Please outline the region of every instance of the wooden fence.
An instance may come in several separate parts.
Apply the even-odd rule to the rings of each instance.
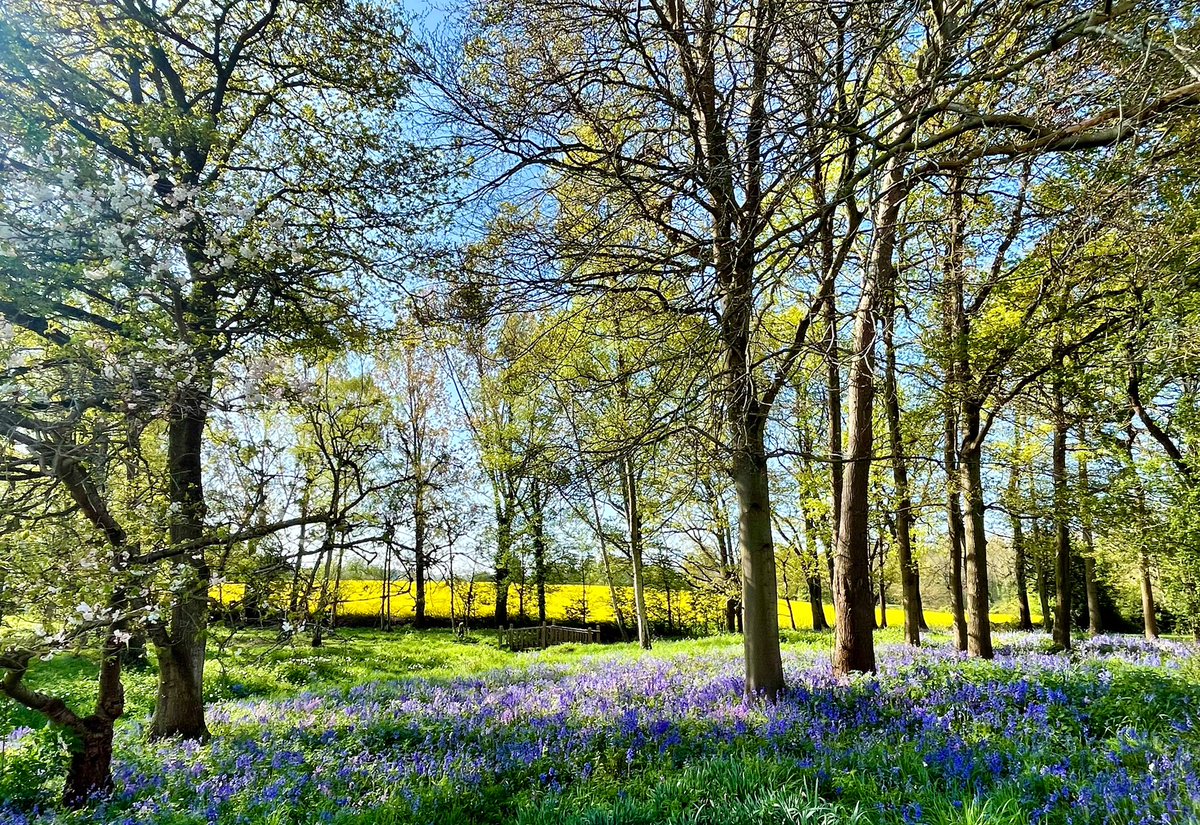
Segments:
[[[500,629],[500,641],[502,646],[506,645],[510,650],[517,651],[538,648],[546,648],[552,645],[568,643],[591,644],[600,642],[600,628],[581,628],[551,625],[540,625],[532,627],[509,627]]]

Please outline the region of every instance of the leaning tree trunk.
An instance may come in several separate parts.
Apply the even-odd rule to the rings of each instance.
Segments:
[[[643,561],[643,536],[637,482],[631,457],[626,453],[621,460],[621,474],[626,512],[633,577],[634,603],[637,621],[639,647],[646,650],[652,649],[652,642],[646,600]]]
[[[1054,427],[1052,454],[1052,473],[1054,504],[1055,546],[1055,580],[1056,598],[1053,640],[1056,648],[1065,651],[1071,649],[1071,581],[1069,521],[1067,511],[1068,503],[1066,453],[1068,425],[1065,412],[1061,378],[1056,376],[1053,383]]]
[[[188,580],[171,605],[169,626],[155,631],[159,665],[158,694],[149,734],[155,738],[178,736],[190,739],[207,739],[208,732],[204,717],[203,684],[207,639],[209,570],[202,553],[187,554]],[[169,498],[175,511],[168,530],[172,544],[177,546],[202,540],[205,507],[201,458],[203,438],[207,417],[208,393],[202,388],[190,387],[182,389],[172,405],[168,419],[167,463],[169,478]]]

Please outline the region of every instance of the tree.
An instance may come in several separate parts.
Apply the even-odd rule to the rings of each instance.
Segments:
[[[171,356],[172,379],[158,399],[166,419],[166,493],[173,506],[167,541],[175,548],[203,546],[209,531],[203,475],[205,429],[224,361],[241,343],[258,338],[327,343],[351,325],[356,300],[378,262],[394,258],[394,240],[410,230],[421,209],[413,182],[430,169],[389,120],[403,98],[411,68],[403,29],[393,15],[375,6],[332,3],[240,2],[200,9],[115,2],[94,3],[9,3],[0,26],[0,75],[8,125],[67,148],[67,154],[32,151],[7,158],[5,170],[77,180],[87,158],[98,158],[122,192],[137,192],[143,220],[132,221],[111,199],[96,203],[106,265],[95,277],[61,281],[45,269],[5,286],[6,314],[45,329],[74,316]],[[209,568],[203,553],[175,550],[189,579],[154,632],[161,678],[152,731],[156,735],[205,736],[202,695]],[[49,305],[37,299],[40,293],[57,296]]]

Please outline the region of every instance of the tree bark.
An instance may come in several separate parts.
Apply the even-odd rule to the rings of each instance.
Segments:
[[[748,695],[762,695],[774,699],[785,688],[779,640],[777,589],[767,462],[764,445],[765,413],[749,417],[741,441],[734,453],[733,476],[739,507],[739,539],[742,568],[742,609],[740,615],[746,664],[746,691]]]
[[[200,553],[187,559],[189,578],[182,592],[175,597],[171,606],[169,627],[164,630],[170,637],[156,640],[159,664],[158,692],[150,729],[152,738],[176,736],[192,739],[207,739],[208,732],[204,717],[203,686],[207,636],[209,569]],[[172,405],[168,417],[167,461],[169,477],[169,499],[174,510],[168,534],[174,545],[202,539],[206,512],[201,458],[209,397],[208,387],[183,387]]]
[[[829,630],[830,626],[825,616],[823,606],[823,591],[820,570],[820,561],[817,551],[817,529],[815,520],[806,515],[805,520],[807,544],[810,551],[810,556],[806,561],[806,581],[812,618],[812,630],[819,632]]]
[[[961,479],[962,470],[959,460],[959,404],[963,395],[963,377],[959,372],[959,365],[966,357],[967,333],[963,294],[963,248],[965,240],[965,222],[960,178],[956,177],[953,185],[949,221],[950,243],[945,265],[944,282],[945,292],[942,309],[943,333],[949,353],[944,366],[946,387],[943,454],[947,484],[947,524],[950,560],[949,583],[956,646],[959,651],[967,651],[969,643],[963,589],[963,557],[966,540],[966,530],[960,497],[963,491]]]

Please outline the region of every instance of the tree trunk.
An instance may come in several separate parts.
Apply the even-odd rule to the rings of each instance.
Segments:
[[[510,570],[508,565],[511,557],[512,529],[511,510],[498,501],[496,505],[497,531],[497,548],[494,569],[495,599],[495,621],[498,628],[508,626],[508,594]]]
[[[1028,595],[1027,564],[1023,524],[1022,519],[1016,510],[1019,494],[1019,469],[1020,431],[1018,428],[1016,446],[1018,454],[1014,459],[1009,475],[1007,508],[1009,512],[1014,558],[1014,568],[1018,605],[1018,630],[1028,631],[1033,629]]]
[[[805,519],[806,535],[808,539],[807,545],[811,551],[810,557],[806,562],[806,580],[812,617],[812,629],[819,632],[829,630],[830,626],[824,613],[823,602],[823,590],[820,569],[821,564],[817,548],[817,522],[806,514]]]
[[[872,594],[868,515],[870,462],[873,446],[874,350],[875,342],[873,299],[874,284],[868,278],[864,283],[855,320],[847,415],[849,430],[843,474],[843,486],[836,553],[834,599],[836,615],[833,666],[835,674],[843,676],[855,671],[870,672],[876,670],[873,640],[874,607]]]
[[[947,526],[949,537],[950,565],[949,582],[956,646],[959,651],[966,651],[969,646],[963,587],[963,565],[966,540],[966,529],[960,497],[963,493],[962,474],[958,453],[959,437],[958,406],[961,402],[966,375],[960,374],[960,366],[967,358],[967,319],[965,313],[963,293],[963,249],[965,242],[965,222],[960,175],[954,179],[949,217],[950,244],[946,258],[944,278],[945,288],[942,311],[943,331],[949,355],[944,364],[946,392],[944,416],[944,462],[947,481]]]
[[[78,742],[73,746],[62,797],[64,806],[73,809],[81,809],[94,799],[106,797],[112,792],[114,785],[111,767],[113,754],[113,723],[91,717],[83,721],[86,731],[78,736]]]
[[[923,612],[923,602],[921,592],[921,584],[919,566],[916,572],[916,587],[915,591],[916,595],[918,621],[921,632],[928,632],[929,628]]]
[[[535,509],[532,515],[532,545],[534,561],[534,575],[536,588],[539,623],[543,624],[547,622],[546,586],[547,579],[546,542],[544,523],[544,516],[545,500],[536,484],[533,493],[533,505]]]
[[[160,672],[157,697],[150,733],[153,738],[176,736],[205,739],[209,734],[204,719],[203,686],[207,635],[209,570],[201,553],[187,556],[190,576],[183,589],[174,599],[170,612],[169,639],[158,639],[166,645],[158,644]],[[170,541],[176,545],[202,539],[206,512],[204,500],[201,455],[207,416],[208,393],[202,388],[189,387],[181,390],[171,407],[168,419],[167,461],[169,477],[169,498],[174,510],[169,529]]]
[[[829,419],[830,479],[832,491],[831,527],[826,558],[831,592],[835,592],[836,547],[840,531],[841,506],[843,477],[843,441],[840,369],[840,357],[838,339],[838,322],[835,292],[831,291],[822,308],[826,331],[825,353],[827,402]],[[838,607],[835,600],[835,614]],[[832,261],[832,252],[828,256]]]
[[[1054,496],[1055,552],[1055,578],[1056,600],[1053,633],[1054,644],[1057,649],[1065,651],[1071,649],[1071,584],[1069,519],[1067,511],[1068,501],[1066,455],[1068,424],[1066,419],[1061,378],[1056,376],[1053,383],[1054,429],[1052,456],[1052,472]]]
[[[964,555],[968,613],[968,653],[989,660],[994,656],[991,637],[989,588],[980,448],[978,444],[980,423],[978,410],[969,404],[965,406],[965,430],[960,465],[960,475],[966,512],[964,516]]]
[[[1143,549],[1140,555],[1140,579],[1144,628],[1144,634],[1147,639],[1153,640],[1159,638],[1159,630],[1155,613],[1156,609],[1151,575],[1149,554]]]
[[[1088,627],[1090,635],[1095,636],[1103,633],[1103,627],[1098,584],[1095,573],[1095,550],[1091,509],[1090,482],[1086,457],[1082,453],[1078,459],[1080,497],[1081,501],[1080,510],[1085,553],[1083,561],[1088,613]],[[1086,426],[1081,422],[1079,435],[1082,449],[1087,450],[1087,435]]]
[[[633,577],[634,603],[637,621],[639,647],[646,650],[651,649],[652,643],[646,602],[643,563],[643,538],[637,482],[631,456],[627,453],[621,458],[621,471],[626,512]]]
[[[884,392],[891,453],[892,471],[896,498],[895,531],[900,578],[905,637],[907,643],[915,646],[920,644],[919,584],[916,561],[912,552],[911,536],[912,506],[905,447],[901,425],[894,332],[896,309],[895,278],[891,277],[884,302],[883,335],[885,351],[885,371]],[[881,571],[881,604],[883,600],[883,579]],[[886,627],[886,613],[884,611],[882,625]]]
[[[747,416],[733,459],[733,476],[739,507],[739,536],[743,589],[741,619],[746,667],[746,691],[748,695],[764,695],[773,700],[785,689],[779,640],[777,587],[769,492],[769,478],[764,444],[765,410]]]
[[[427,518],[424,499],[424,483],[418,480],[417,489],[414,496],[413,526],[414,554],[414,615],[413,626],[419,630],[427,625],[426,615],[427,553],[426,548]]]
[[[1018,620],[1018,629],[1028,631],[1033,629],[1028,593],[1027,568],[1027,563],[1022,519],[1017,514],[1012,514],[1011,519],[1013,538],[1014,558],[1019,615]]]

